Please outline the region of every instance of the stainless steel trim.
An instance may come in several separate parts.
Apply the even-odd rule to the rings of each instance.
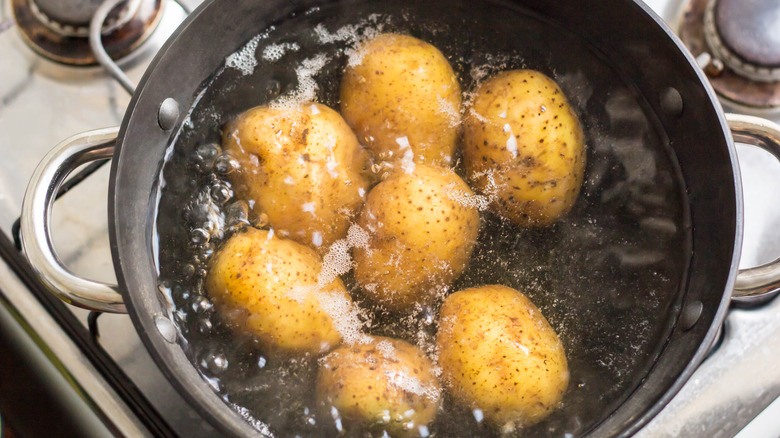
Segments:
[[[727,114],[726,117],[732,132],[734,141],[759,147],[770,153],[780,161],[780,125],[765,119],[747,115]],[[740,270],[737,276],[733,296],[734,301],[749,302],[764,300],[780,291],[780,258],[769,263],[756,267]]]
[[[71,304],[92,310],[116,313],[126,313],[126,309],[117,286],[78,277],[67,269],[57,256],[52,245],[50,217],[55,196],[61,184],[68,175],[82,164],[100,159],[111,158],[119,128],[114,127],[85,132],[71,137],[62,142],[49,152],[35,170],[25,193],[22,209],[21,224],[21,233],[24,252],[29,262],[52,293]]]
[[[102,377],[81,351],[43,307],[4,263],[0,263],[0,279],[7,304],[12,307],[12,312],[18,315],[21,323],[32,338],[37,340],[42,351],[52,353],[46,355],[54,366],[74,388],[88,406],[95,412],[99,413],[104,424],[118,436],[133,437],[148,437],[152,436],[121,398]]]

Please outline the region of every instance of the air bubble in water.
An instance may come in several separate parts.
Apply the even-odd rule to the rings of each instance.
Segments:
[[[194,151],[193,160],[198,168],[204,171],[211,169],[216,159],[221,153],[221,148],[219,144],[213,143],[205,143],[198,146]]]
[[[211,320],[207,318],[203,318],[198,321],[198,328],[201,334],[206,334],[210,333],[213,328],[213,324]]]
[[[190,263],[186,263],[182,268],[182,273],[183,273],[185,277],[192,277],[195,273],[195,266]]]
[[[223,373],[227,370],[229,364],[227,359],[223,353],[216,353],[210,352],[205,354],[205,357],[201,361],[201,366],[212,373],[213,375],[217,376]]]
[[[211,302],[207,297],[203,296],[198,296],[193,300],[192,307],[195,312],[200,313],[210,312],[213,308],[213,304]]]
[[[214,167],[215,171],[222,175],[227,175],[238,169],[240,166],[239,162],[229,154],[223,153],[216,157],[214,163]]]
[[[228,201],[233,197],[233,191],[229,184],[222,181],[220,181],[213,184],[210,191],[212,199],[219,204],[224,204]]]
[[[242,200],[239,200],[228,205],[225,211],[226,220],[226,224],[229,228],[233,229],[249,225],[249,208],[246,202]]]
[[[280,81],[274,79],[270,79],[266,84],[266,91],[269,98],[277,97],[281,92],[281,85]]]
[[[206,230],[202,228],[196,228],[190,231],[190,242],[196,246],[200,246],[204,245],[208,243],[210,238],[210,233]]]

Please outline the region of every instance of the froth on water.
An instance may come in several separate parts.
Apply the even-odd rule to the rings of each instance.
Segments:
[[[360,43],[384,31],[411,34],[436,46],[450,60],[461,84],[466,112],[476,84],[503,69],[528,68],[539,70],[556,80],[574,106],[584,125],[588,151],[585,181],[579,200],[568,217],[545,229],[520,229],[490,212],[491,191],[471,196],[454,190],[447,195],[460,204],[481,210],[482,222],[476,248],[466,271],[455,283],[438,292],[441,296],[464,288],[498,283],[521,290],[541,309],[564,343],[572,378],[561,409],[530,431],[504,431],[509,435],[576,436],[605,417],[645,375],[660,347],[683,276],[681,269],[686,256],[681,185],[657,125],[636,89],[580,39],[558,26],[514,9],[501,9],[502,22],[514,22],[512,38],[506,38],[506,28],[480,13],[465,18],[455,10],[391,10],[389,5],[372,5],[369,11],[359,5],[349,10],[323,7],[267,28],[226,59],[223,67],[191,112],[163,172],[164,184],[158,220],[161,280],[168,284],[173,313],[188,357],[218,394],[256,428],[287,436],[319,436],[323,422],[335,420],[318,416],[313,390],[318,357],[280,358],[264,351],[250,335],[238,335],[215,309],[202,287],[212,256],[229,236],[251,226],[269,228],[267,216],[256,214],[253,203],[237,197],[227,178],[240,164],[220,149],[221,128],[236,115],[256,105],[287,106],[315,100],[338,110],[339,81],[345,65],[361,63]],[[421,348],[434,362],[438,304],[417,307],[400,317],[366,301],[352,277],[352,249],[366,246],[370,232],[353,223],[346,237],[322,250],[324,264],[316,281],[319,289],[340,277],[352,294],[356,306],[329,294],[322,295],[321,305],[332,316],[345,342],[361,343],[371,335],[398,337]],[[447,395],[435,422],[419,432],[419,436],[487,436],[503,434],[485,425],[483,411],[457,406]],[[456,155],[454,170],[462,173]],[[399,377],[398,384],[415,385]],[[458,111],[444,106],[443,112]]]

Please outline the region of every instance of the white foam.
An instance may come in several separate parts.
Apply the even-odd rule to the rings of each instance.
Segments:
[[[412,174],[416,168],[414,160],[414,153],[410,150],[406,150],[401,161],[401,167],[404,172],[408,174]]]
[[[490,122],[485,117],[478,113],[472,108],[469,109],[469,114],[473,116],[479,120],[481,122],[485,124],[489,124]]]
[[[511,126],[508,123],[504,125],[503,131],[509,135],[506,144],[507,149],[512,153],[512,158],[516,158],[518,153],[517,140],[512,130]]]
[[[435,401],[439,399],[441,391],[436,385],[425,385],[417,378],[408,374],[404,371],[390,370],[385,371],[385,375],[391,385],[404,392],[426,397],[430,400]]]
[[[288,95],[282,96],[270,104],[270,107],[277,109],[281,108],[287,109],[296,107],[305,102],[316,101],[316,94],[319,89],[319,86],[314,78],[328,62],[331,58],[321,53],[311,58],[307,58],[302,61],[300,66],[295,69],[298,83],[298,87]]]
[[[489,206],[492,200],[489,196],[471,193],[466,192],[455,188],[455,184],[453,183],[445,187],[445,195],[450,199],[462,206],[468,208],[474,208],[480,211],[486,210]]]
[[[271,44],[267,46],[263,49],[263,53],[262,58],[266,61],[273,62],[277,61],[283,57],[287,52],[294,52],[300,50],[300,46],[296,43],[281,43],[279,44]]]
[[[307,212],[314,214],[315,212],[315,203],[313,202],[310,202],[302,204],[302,211]]]
[[[395,349],[393,345],[390,341],[386,340],[382,340],[376,344],[376,348],[381,354],[384,358],[391,359],[395,357]]]
[[[372,341],[371,337],[363,332],[363,323],[360,317],[360,311],[345,294],[338,292],[324,292],[317,295],[320,306],[331,318],[334,326],[341,336],[344,343],[350,345],[358,343],[368,343]]]
[[[369,243],[370,235],[369,233],[357,224],[352,224],[348,230],[347,236],[347,240],[352,247],[361,248],[367,248]]]
[[[410,141],[409,143],[408,137],[405,136],[403,137],[396,138],[396,143],[399,144],[400,148],[402,151],[406,149],[411,148]]]
[[[347,64],[350,68],[361,64],[365,52],[361,50],[361,43],[374,38],[383,32],[384,23],[378,22],[380,16],[376,14],[372,14],[367,19],[363,20],[356,24],[344,26],[331,33],[324,25],[320,24],[314,28],[315,35],[321,44],[345,43],[346,47],[344,52],[348,57]]]
[[[322,267],[318,276],[317,282],[320,287],[324,288],[332,282],[339,276],[349,271],[352,266],[352,260],[349,252],[350,246],[347,239],[340,239],[333,243],[330,247],[328,252],[324,255]]]
[[[312,243],[315,247],[319,247],[321,246],[323,242],[323,238],[321,233],[316,231],[312,233]]]
[[[398,143],[400,147],[400,151],[404,151],[404,154],[401,160],[400,164],[401,168],[404,172],[408,174],[412,174],[416,167],[414,161],[414,154],[407,136],[402,137],[396,138],[396,143]]]
[[[225,61],[226,67],[231,68],[238,69],[244,76],[252,74],[257,65],[257,61],[255,53],[259,42],[263,35],[258,35],[254,37],[245,45],[237,51],[228,56]]]
[[[439,112],[443,113],[448,119],[448,126],[453,129],[459,125],[461,120],[460,113],[457,107],[451,102],[437,95],[437,99]]]

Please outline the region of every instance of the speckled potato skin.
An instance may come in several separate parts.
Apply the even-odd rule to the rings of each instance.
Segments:
[[[512,70],[502,72],[482,83],[476,91],[476,97],[464,120],[463,161],[468,180],[473,182],[477,191],[496,196],[491,208],[517,225],[529,227],[549,225],[568,213],[576,201],[583,182],[586,152],[581,124],[564,94],[553,80],[541,73],[531,70]]]
[[[249,228],[244,232],[232,236],[215,255],[209,266],[205,284],[207,293],[222,316],[235,326],[236,330],[254,334],[269,353],[283,355],[319,354],[328,351],[340,343],[341,336],[336,329],[331,318],[323,309],[320,299],[347,300],[351,305],[351,300],[341,280],[337,279],[322,289],[317,287],[317,278],[321,268],[321,259],[314,250],[290,240],[271,235],[268,231]]]
[[[412,172],[397,171],[372,189],[357,222],[370,236],[367,246],[354,248],[354,275],[357,283],[371,300],[394,312],[408,311],[416,305],[427,305],[446,292],[446,288],[464,271],[475,244],[479,226],[479,213],[475,206],[454,200],[456,196],[474,197],[466,183],[451,170],[418,164]]]
[[[238,197],[249,200],[255,214],[267,214],[270,225],[280,234],[324,253],[330,244],[346,235],[350,222],[360,209],[369,186],[367,155],[346,123],[336,111],[318,103],[307,103],[281,108],[263,106],[253,108],[241,114],[227,126],[223,133],[223,148],[239,161],[241,168],[228,176]]]
[[[439,327],[436,340],[439,353],[438,363],[442,370],[442,381],[456,400],[472,409],[480,409],[487,420],[497,427],[507,430],[529,426],[539,422],[559,406],[569,381],[569,373],[564,349],[558,337],[538,308],[520,292],[506,286],[491,285],[459,291],[449,296],[444,302],[440,312]]]
[[[398,139],[406,137],[414,154],[414,162],[443,166],[451,165],[458,135],[460,120],[461,89],[452,68],[442,53],[435,47],[414,37],[396,34],[382,34],[362,45],[350,60],[360,60],[359,64],[347,67],[342,78],[340,94],[341,100],[341,112],[362,143],[379,158],[391,161],[402,158],[406,152],[402,150]]]
[[[316,384],[317,400],[324,418],[332,418],[331,408],[336,407],[346,429],[363,427],[379,433],[384,429],[393,437],[406,437],[419,436],[419,428],[432,422],[438,410],[441,392],[438,380],[433,371],[433,364],[417,347],[399,340],[381,337],[375,337],[372,343],[340,347],[329,354],[321,361]]]

